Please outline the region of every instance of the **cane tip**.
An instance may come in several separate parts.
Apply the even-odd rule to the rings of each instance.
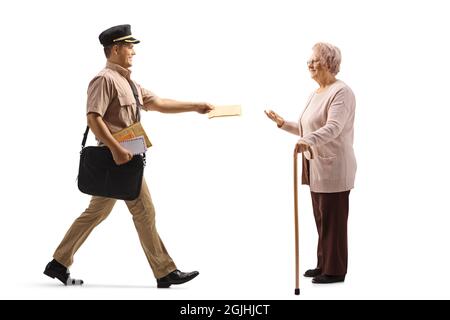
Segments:
[[[295,295],[300,295],[300,290],[301,289],[297,288],[295,290]]]

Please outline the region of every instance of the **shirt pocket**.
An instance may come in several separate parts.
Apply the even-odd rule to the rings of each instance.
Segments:
[[[129,125],[137,121],[136,114],[136,102],[134,98],[127,95],[119,95],[118,98],[120,104],[119,117],[121,120]]]
[[[134,98],[127,95],[119,95],[118,98],[119,102],[122,108],[123,107],[131,107],[135,106],[136,102]]]

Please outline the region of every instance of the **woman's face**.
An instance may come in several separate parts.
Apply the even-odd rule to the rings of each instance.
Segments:
[[[316,52],[313,51],[313,52],[310,58],[307,62],[308,68],[310,72],[312,78],[315,80],[319,79],[323,74],[327,72],[327,69],[323,66],[321,65],[319,57]]]

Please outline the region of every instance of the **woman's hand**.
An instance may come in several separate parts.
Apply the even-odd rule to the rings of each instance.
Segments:
[[[265,114],[273,121],[276,122],[278,127],[282,127],[285,121],[285,120],[275,112],[271,110],[264,110]]]
[[[312,149],[311,146],[302,140],[299,140],[296,145],[295,150],[296,153],[304,153],[305,158],[309,160],[313,160],[314,158],[315,157]]]
[[[297,143],[296,148],[297,153],[302,153],[306,151],[309,151],[310,149],[310,145],[305,142],[301,140],[300,139]]]

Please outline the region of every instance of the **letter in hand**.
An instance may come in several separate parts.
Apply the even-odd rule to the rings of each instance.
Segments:
[[[268,118],[277,123],[277,126],[280,127],[284,124],[284,119],[275,112],[271,110],[266,110],[264,111]]]

